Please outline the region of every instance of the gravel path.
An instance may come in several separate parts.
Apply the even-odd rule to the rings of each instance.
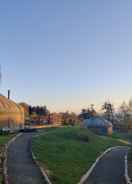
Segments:
[[[31,156],[31,141],[33,134],[31,133],[26,133],[16,139],[16,141],[11,144],[8,150],[8,159],[7,163],[8,167],[8,172],[10,184],[46,184],[38,168],[34,163]]]
[[[123,148],[122,149],[114,150],[106,154],[100,161],[97,165],[88,179],[85,183],[86,184],[124,184],[124,169],[125,171],[124,164],[124,157],[127,152],[127,149]]]

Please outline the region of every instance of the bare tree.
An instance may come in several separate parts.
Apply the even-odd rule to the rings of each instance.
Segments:
[[[2,82],[2,68],[0,64],[0,85]]]
[[[130,107],[131,109],[131,101],[128,106],[125,102],[123,102],[120,108],[121,113],[122,115],[122,119],[125,124],[130,124],[131,122]]]
[[[129,101],[129,109],[132,113],[132,97]]]
[[[114,118],[114,106],[109,102],[105,102],[102,107],[102,109],[103,111],[104,109],[105,117],[107,120],[112,122],[113,124]]]

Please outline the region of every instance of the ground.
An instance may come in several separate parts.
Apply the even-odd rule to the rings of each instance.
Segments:
[[[85,183],[83,184],[123,184],[125,183],[124,176],[125,171],[124,158],[127,153],[127,148],[122,148],[120,149],[114,150],[106,154],[100,161],[96,166],[92,173]]]
[[[109,147],[115,146],[118,145],[123,145],[115,139],[103,136],[99,136],[95,135],[87,130],[88,129],[70,128],[62,128],[50,131],[50,133],[46,133],[37,138],[34,138],[33,143],[33,150],[37,158],[41,163],[45,169],[47,169],[48,175],[49,173],[50,178],[54,184],[60,184],[58,183],[69,184],[74,184],[78,182],[83,174],[85,173],[99,155],[105,150]]]
[[[129,176],[132,180],[132,146],[128,146],[130,147],[128,154],[128,170]],[[132,132],[130,133],[125,133],[121,134],[122,138],[123,136],[125,140],[126,138],[131,144],[132,142]]]
[[[131,179],[132,177],[132,146],[129,146],[130,150],[129,148],[128,157],[128,172]],[[126,140],[130,142],[132,145],[132,132],[128,132],[130,133],[119,133],[113,136],[116,137],[121,138]]]

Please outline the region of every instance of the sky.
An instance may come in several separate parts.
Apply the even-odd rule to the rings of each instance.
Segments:
[[[103,0],[27,0],[11,0],[0,1],[0,62],[2,69],[2,74],[1,93],[7,96],[7,90],[11,89],[12,99],[18,102],[25,102],[32,105],[46,105],[52,111],[64,111],[68,110],[78,112],[83,108],[87,107],[91,103],[98,107],[107,99],[116,105],[128,100],[132,95],[132,7],[132,0],[113,0],[109,1]]]

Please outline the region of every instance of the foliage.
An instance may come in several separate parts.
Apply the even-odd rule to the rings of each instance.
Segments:
[[[1,175],[0,177],[0,184],[4,183],[3,182],[3,179]]]
[[[29,106],[29,114],[31,115],[35,113],[35,114],[40,115],[44,115],[42,116],[49,114],[49,111],[46,106]]]
[[[104,110],[105,116],[105,118],[109,121],[113,122],[114,120],[114,114],[113,116],[114,112],[114,107],[111,103],[107,102],[105,102],[102,107],[102,110]]]
[[[121,120],[124,124],[128,126],[128,128],[131,128],[132,126],[132,101],[131,99],[127,105],[124,101],[122,104],[120,108]]]
[[[95,109],[94,110],[94,106],[95,105],[91,104],[90,108],[86,109],[82,109],[82,111],[80,115],[78,116],[82,119],[90,119],[88,118],[92,117],[96,116],[97,113]]]
[[[64,112],[66,113],[61,113],[62,117],[62,124],[65,125],[69,125],[73,126],[77,124],[79,120],[77,115],[74,113]]]

